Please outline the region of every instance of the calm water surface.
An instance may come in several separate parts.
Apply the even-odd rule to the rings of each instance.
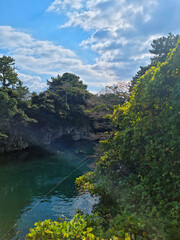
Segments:
[[[29,228],[33,227],[34,222],[41,220],[50,219],[55,220],[63,215],[71,219],[76,213],[75,209],[79,208],[89,213],[92,211],[92,206],[96,201],[87,194],[81,197],[77,191],[74,182],[76,177],[81,175],[85,172],[89,170],[88,164],[82,167],[74,173],[45,198],[42,202],[32,210],[31,209],[58,183],[80,166],[80,162],[86,155],[77,153],[77,149],[69,148],[69,149],[55,155],[51,154],[47,154],[39,155],[26,152],[17,153],[0,157],[0,240],[8,240],[23,239],[28,232]],[[22,216],[23,218],[6,236],[2,237]]]

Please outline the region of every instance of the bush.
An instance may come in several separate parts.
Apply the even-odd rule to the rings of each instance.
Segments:
[[[91,233],[93,229],[87,226],[87,221],[85,220],[83,215],[78,214],[74,216],[74,218],[69,222],[65,221],[61,222],[56,221],[46,220],[43,222],[40,221],[36,223],[35,224],[36,227],[30,229],[30,233],[26,235],[26,240],[39,240],[44,239],[48,240],[65,239],[74,239],[78,240],[91,239],[95,239],[95,236]]]

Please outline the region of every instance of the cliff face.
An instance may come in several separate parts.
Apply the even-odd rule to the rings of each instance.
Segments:
[[[48,145],[52,143],[54,140],[59,139],[65,136],[67,136],[73,140],[73,141],[84,140],[92,140],[91,133],[92,135],[92,129],[88,126],[76,127],[78,126],[67,126],[65,127],[61,126],[56,127],[58,128],[54,128],[46,127],[41,129],[40,134],[37,138],[37,139],[40,143],[44,145]]]
[[[57,139],[60,139],[64,137],[68,137],[70,139],[74,141],[85,140],[93,141],[94,140],[98,140],[99,138],[99,134],[94,133],[94,130],[89,125],[85,125],[83,126],[62,126],[50,127],[46,127],[39,129],[34,130],[30,129],[25,129],[24,133],[19,133],[17,132],[12,135],[9,135],[7,139],[0,140],[0,153],[7,152],[15,151],[18,150],[22,150],[28,147],[33,145],[40,146],[45,146],[49,145],[54,141]]]
[[[7,139],[0,140],[0,153],[21,150],[31,146],[47,146],[56,140],[65,137],[74,141],[85,140],[92,141],[96,141],[100,140],[104,138],[104,132],[110,130],[110,126],[107,120],[104,120],[100,117],[93,117],[89,122],[85,122],[80,125],[73,125],[73,123],[68,122],[60,124],[53,126],[48,126],[40,127],[32,128],[34,127],[27,128],[19,127],[21,128],[12,130],[10,136],[9,133]]]

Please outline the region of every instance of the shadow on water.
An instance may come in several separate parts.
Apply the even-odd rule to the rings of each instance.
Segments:
[[[81,175],[85,172],[89,170],[87,165],[75,171],[78,168],[79,164],[87,154],[92,153],[92,149],[87,151],[88,147],[85,143],[80,143],[76,145],[67,142],[63,144],[56,142],[49,148],[50,152],[38,148],[34,148],[19,152],[15,152],[11,154],[5,154],[0,156],[0,240],[2,235],[22,217],[23,217],[23,221],[18,224],[3,240],[8,239],[17,239],[13,237],[16,236],[20,239],[23,239],[29,228],[33,227],[33,223],[39,220],[43,220],[48,218],[55,220],[63,214],[70,219],[75,213],[75,209],[82,208],[90,213],[93,201],[88,194],[82,198],[79,195],[74,184],[75,178]],[[36,204],[57,184],[67,176],[73,172],[74,170],[75,172],[44,199],[36,208],[31,211],[29,210]],[[87,148],[85,152],[82,147]]]

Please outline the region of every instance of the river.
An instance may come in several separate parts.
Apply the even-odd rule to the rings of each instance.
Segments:
[[[55,220],[63,215],[68,219],[72,218],[76,213],[75,209],[80,209],[85,211],[85,213],[90,213],[92,210],[92,206],[97,200],[93,198],[88,194],[81,196],[76,189],[74,182],[75,178],[90,170],[89,166],[90,162],[85,163],[84,165],[77,170],[77,169],[84,161],[85,156],[92,154],[92,149],[84,146],[88,146],[84,143],[79,146],[67,146],[67,145],[59,150],[55,149],[56,154],[42,151],[39,149],[13,153],[13,154],[0,155],[0,240],[9,240],[24,239],[25,236],[36,221],[48,219]],[[70,174],[71,175],[46,196],[49,191]]]

